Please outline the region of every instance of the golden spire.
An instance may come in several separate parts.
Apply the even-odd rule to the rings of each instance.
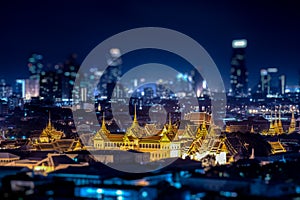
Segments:
[[[275,130],[273,125],[272,112],[271,110],[271,114],[270,125],[268,133],[270,135],[275,135]]]
[[[255,133],[253,124],[251,127],[250,133]]]
[[[291,133],[295,131],[296,129],[296,123],[294,115],[294,109],[292,112],[292,116],[289,128],[289,132],[287,133]]]
[[[48,126],[51,126],[51,114],[49,109],[48,116],[49,114],[48,121]]]
[[[276,108],[274,111],[275,114],[274,125],[275,134],[279,134],[279,130],[277,121],[277,117]]]
[[[104,131],[108,131],[107,130],[105,122],[105,112],[103,111],[102,123],[102,127],[100,128]]]
[[[254,148],[252,148],[252,152],[250,157],[248,158],[250,159],[254,159],[255,157]]]
[[[136,108],[136,104],[134,104],[134,118],[133,123],[138,123],[137,116]]]
[[[173,129],[172,124],[171,113],[169,113],[169,120],[168,127],[168,131],[172,131],[172,127]]]
[[[206,113],[205,111],[203,122],[201,126],[201,130],[200,127],[197,129],[197,133],[196,137],[198,138],[202,137],[205,138],[208,133],[206,126],[206,120],[205,122],[206,118]]]
[[[279,134],[282,134],[284,132],[283,129],[281,119],[281,106],[279,107],[278,118],[278,124]]]

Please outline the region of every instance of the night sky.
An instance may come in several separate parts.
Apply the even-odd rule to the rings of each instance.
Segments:
[[[133,28],[149,26],[165,27],[179,31],[191,37],[197,41],[206,49],[213,59],[221,72],[226,86],[229,87],[230,60],[232,51],[231,46],[232,39],[246,38],[248,42],[246,61],[250,79],[249,86],[254,86],[259,78],[259,68],[278,67],[280,72],[287,75],[287,85],[294,85],[299,83],[300,55],[300,7],[298,1],[204,1],[119,1],[64,0],[38,1],[25,1],[1,0],[0,7],[0,79],[4,78],[8,83],[13,84],[15,78],[27,78],[29,74],[27,64],[28,57],[33,51],[43,54],[45,63],[55,64],[64,61],[68,55],[74,52],[78,54],[80,63],[94,47],[107,38],[122,31]]]

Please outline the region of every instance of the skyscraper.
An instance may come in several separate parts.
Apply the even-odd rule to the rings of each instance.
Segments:
[[[6,101],[8,97],[12,95],[12,89],[11,85],[7,84],[3,78],[1,81],[0,79],[0,99],[5,99]]]
[[[286,78],[284,74],[279,75],[278,70],[277,68],[273,67],[274,68],[261,69],[260,72],[260,81],[258,85],[258,88],[257,93],[261,93],[263,96],[272,97],[276,97],[279,95],[283,95],[285,92],[286,82]]]
[[[40,78],[40,92],[39,90],[40,97],[42,100],[51,101],[49,102],[61,101],[62,95],[62,87],[61,74],[56,71],[49,71],[45,72],[42,72]]]
[[[244,97],[248,95],[248,72],[245,63],[245,50],[247,46],[247,40],[243,39],[239,40],[233,40],[232,43],[233,52],[231,60],[231,74],[230,78],[231,88],[233,96],[240,97]]]
[[[62,99],[69,101],[72,99],[72,92],[74,85],[74,84],[76,77],[77,71],[78,71],[80,66],[77,61],[77,55],[73,53],[69,57],[65,62],[63,66],[62,86]]]
[[[113,90],[116,84],[120,78],[122,73],[121,72],[121,64],[122,66],[121,54],[120,50],[116,48],[111,48],[110,51],[108,55],[107,62],[108,66],[106,70],[104,72],[100,80],[98,85],[98,89],[100,94],[99,96],[105,97],[109,99],[111,98]]]
[[[38,97],[39,95],[39,90],[40,76],[43,69],[43,56],[39,54],[35,53],[34,53],[29,57],[28,62],[28,67],[30,75],[28,79],[25,82],[25,100],[30,100],[32,96],[33,97]]]

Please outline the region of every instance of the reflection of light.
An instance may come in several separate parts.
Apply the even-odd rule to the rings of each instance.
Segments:
[[[138,186],[148,186],[149,184],[149,182],[145,180],[139,180],[138,183],[137,181],[135,185]]]
[[[122,195],[123,194],[122,190],[117,190],[116,193],[116,195]]]
[[[148,196],[148,193],[145,191],[142,192],[142,197],[145,198]]]
[[[177,74],[176,78],[177,76],[177,80],[178,79],[182,78],[183,74],[182,73],[178,73],[180,74]]]
[[[98,190],[97,188],[97,193],[103,193],[103,191],[100,187]]]

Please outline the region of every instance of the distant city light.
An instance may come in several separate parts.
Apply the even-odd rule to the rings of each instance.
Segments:
[[[233,40],[232,43],[232,47],[235,48],[243,48],[247,47],[247,40],[243,39],[239,40]]]
[[[270,73],[277,73],[278,71],[278,69],[276,68],[269,68],[266,70]]]
[[[116,58],[121,56],[121,53],[119,49],[117,48],[112,48],[111,50],[110,48],[110,53],[112,57]]]
[[[260,72],[261,76],[266,76],[268,73],[269,72],[265,69],[261,69]]]
[[[116,195],[122,195],[123,194],[122,190],[117,190],[116,193]]]

